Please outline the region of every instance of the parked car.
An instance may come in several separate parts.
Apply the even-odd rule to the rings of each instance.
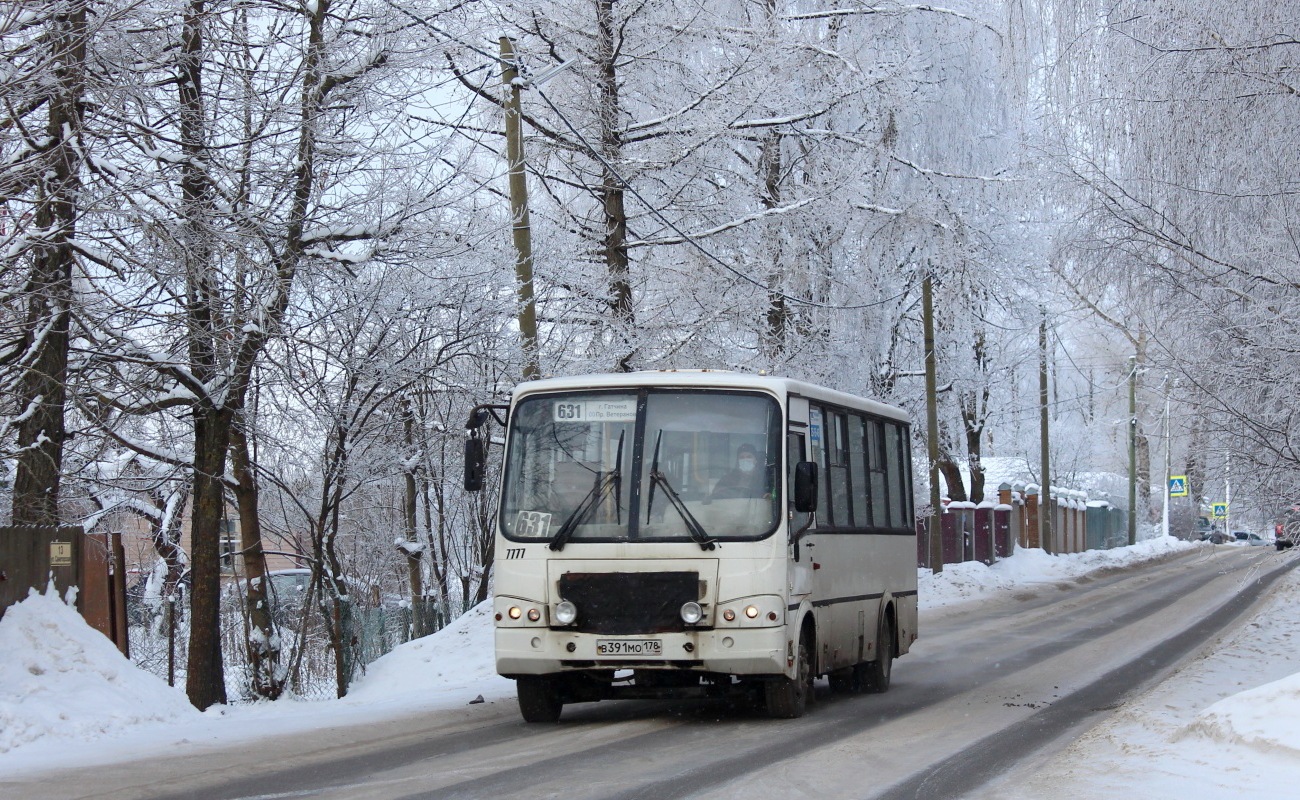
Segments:
[[[1207,541],[1213,544],[1224,544],[1234,540],[1225,533],[1217,530],[1213,530],[1202,534],[1201,541]]]
[[[1234,540],[1252,546],[1264,546],[1269,543],[1257,534],[1243,531],[1237,531],[1233,533]]]

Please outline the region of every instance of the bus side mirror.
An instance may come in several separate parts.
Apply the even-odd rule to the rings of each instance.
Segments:
[[[466,439],[464,447],[465,462],[464,467],[464,489],[469,492],[477,492],[483,489],[486,455],[486,444],[484,439],[475,436]]]
[[[817,509],[818,487],[818,472],[816,463],[806,461],[795,464],[794,483],[794,501],[795,511],[801,513],[814,513]]]

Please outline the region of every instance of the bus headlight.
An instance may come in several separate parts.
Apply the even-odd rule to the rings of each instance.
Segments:
[[[699,603],[692,601],[688,601],[681,606],[680,614],[682,619],[686,624],[693,625],[699,623],[703,617],[703,611]]]
[[[577,615],[577,607],[571,602],[566,600],[562,600],[556,605],[554,616],[557,623],[561,625],[571,625],[576,621]]]
[[[519,607],[515,607],[510,607],[508,611],[508,615],[510,619],[515,620],[521,619],[522,611]]]

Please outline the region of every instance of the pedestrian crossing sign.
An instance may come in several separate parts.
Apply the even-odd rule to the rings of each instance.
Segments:
[[[1228,503],[1224,502],[1220,503],[1212,503],[1212,513],[1215,518],[1223,518],[1227,517],[1228,511]]]
[[[1183,475],[1178,475],[1169,477],[1169,496],[1174,497],[1186,497],[1189,493],[1188,489],[1187,476]]]

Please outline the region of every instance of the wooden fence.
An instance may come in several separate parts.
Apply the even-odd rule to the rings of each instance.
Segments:
[[[129,654],[126,623],[125,586],[125,558],[120,536],[113,534],[85,534],[80,527],[0,527],[0,618],[8,607],[25,599],[30,590],[45,591],[51,580],[61,596],[66,596],[68,588],[77,587],[76,607],[89,624],[109,637],[125,655]]]
[[[1000,486],[997,502],[951,502],[945,506],[941,518],[942,556],[944,564],[978,561],[988,564],[1011,555],[1016,547],[1043,548],[1057,554],[1074,553],[1126,544],[1126,513],[1103,500],[1090,500],[1082,491],[1055,489],[1052,498],[1051,548],[1044,548],[1040,536],[1040,498],[1037,485],[1022,486],[1005,483]],[[928,519],[922,518],[917,521],[918,567],[930,568]]]

